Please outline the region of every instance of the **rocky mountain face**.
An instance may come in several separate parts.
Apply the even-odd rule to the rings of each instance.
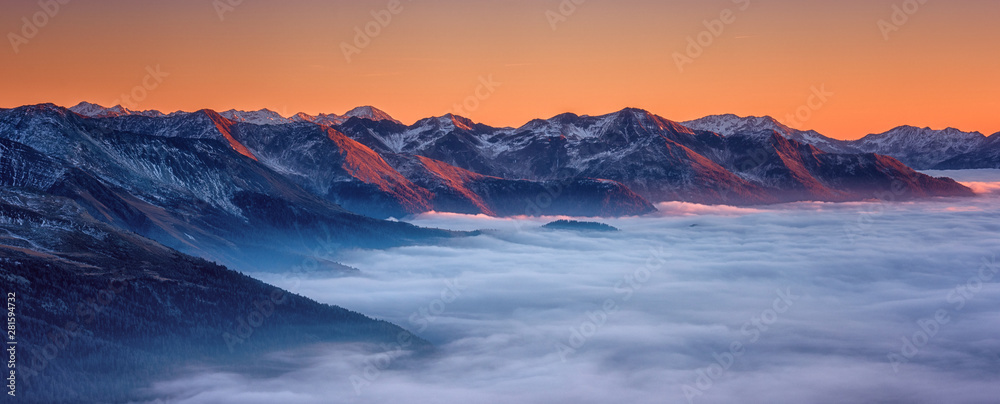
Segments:
[[[0,111],[0,169],[3,185],[69,198],[85,208],[92,218],[145,236],[182,251],[238,267],[259,270],[286,268],[310,258],[300,253],[322,247],[379,247],[455,235],[449,232],[418,228],[404,223],[383,221],[350,212],[295,182],[290,173],[278,171],[261,162],[274,156],[264,153],[257,155],[241,142],[240,125],[209,111],[163,117],[128,116],[90,119],[50,104]],[[350,177],[349,167],[326,175]],[[325,133],[320,126],[309,124],[318,137]]]
[[[884,133],[868,135],[852,143],[858,149],[881,154],[892,155],[907,164],[919,169],[941,169],[940,164],[954,157],[976,151],[986,144],[987,138],[979,132],[965,132],[952,128],[937,130],[907,126],[901,126]],[[970,168],[982,168],[980,167],[966,167]]]
[[[965,132],[952,128],[937,130],[907,126],[900,126],[883,133],[871,134],[855,141],[845,141],[827,137],[815,131],[793,129],[769,116],[757,117],[753,116],[743,117],[731,114],[709,116],[679,123],[692,130],[713,132],[725,136],[736,134],[762,134],[766,137],[772,130],[789,139],[814,146],[829,153],[845,154],[874,153],[892,157],[915,169],[953,169],[990,168],[1000,166],[996,152],[989,150],[993,142],[988,142],[987,137],[978,132]],[[369,105],[353,109],[342,115],[332,114],[309,115],[302,112],[286,118],[271,110],[245,111],[230,110],[219,114],[232,121],[262,125],[279,125],[291,123],[310,122],[327,126],[345,125],[352,118],[406,127],[385,112]],[[74,112],[92,118],[132,116],[162,117],[184,114],[180,112],[167,114],[157,111],[135,111],[119,106],[108,108],[84,102],[70,108]],[[448,126],[452,118],[472,128],[478,125],[464,118],[447,116],[422,120],[408,129],[419,132],[433,131],[435,126]],[[380,152],[393,149],[402,138],[397,136],[363,143]],[[378,133],[400,133],[404,131],[383,127]],[[420,141],[420,137],[410,133],[409,140]],[[497,128],[481,127],[486,130],[496,133]],[[423,149],[433,149],[434,144],[425,144]],[[390,146],[379,151],[378,145]],[[444,141],[460,141],[457,139],[445,139]]]
[[[758,117],[741,117],[731,114],[724,115],[713,115],[691,121],[682,122],[681,124],[692,129],[717,133],[724,136],[730,136],[736,134],[762,134],[767,137],[772,132],[776,132],[785,137],[800,143],[812,145],[826,152],[848,154],[862,151],[852,147],[850,142],[829,138],[814,131],[804,131],[788,127],[770,116]]]
[[[262,125],[233,121],[211,111],[200,111],[192,114],[175,114],[159,119],[132,116],[97,119],[95,125],[123,132],[152,134],[158,137],[225,140],[231,149],[282,176],[313,194],[353,212],[379,218],[400,217],[432,210],[451,211],[447,194],[467,193],[469,189],[443,189],[441,185],[455,185],[462,182],[461,178],[440,178],[443,173],[462,175],[451,167],[433,171],[442,182],[433,186],[442,193],[441,197],[413,181],[426,179],[423,171],[401,173],[385,160],[402,162],[390,156],[403,147],[394,143],[402,138],[395,137],[395,131],[405,131],[409,135],[426,131],[430,137],[437,133],[432,129],[444,124],[436,120],[426,120],[411,127],[406,127],[391,119],[375,120],[353,117],[341,125],[330,126],[301,122],[278,125]],[[624,187],[609,187],[605,182],[580,179],[571,183],[576,199],[558,202],[572,205],[574,214],[589,216],[609,215],[614,216],[642,214],[654,210],[650,203]],[[518,215],[533,212],[528,201],[546,193],[545,184],[528,181],[514,181],[495,176],[476,182],[477,199],[486,203],[467,213]],[[341,128],[354,128],[368,144],[344,135]],[[561,214],[558,205],[541,209],[544,213]],[[445,154],[425,153],[434,156],[456,161],[453,157]],[[471,157],[460,161],[471,163],[479,161]]]
[[[840,201],[854,200],[859,198],[908,199],[941,196],[973,196],[972,191],[948,178],[934,178],[917,172],[891,157],[871,153],[857,154],[835,154],[824,152],[816,147],[789,139],[777,132],[771,132],[769,138],[761,135],[735,135],[725,138],[729,157],[724,164],[742,177],[762,184],[780,201],[813,200]]]
[[[391,154],[386,156],[394,168],[432,195],[431,203],[437,211],[498,216],[529,216],[552,215],[593,216],[620,216],[623,212],[644,213],[656,210],[649,202],[620,183],[613,181],[588,178],[570,178],[546,181],[512,180],[480,174],[453,166],[441,161],[421,156],[398,154]]]
[[[94,118],[99,118],[123,116],[133,115],[153,117],[161,117],[166,115],[158,111],[137,111],[128,109],[120,105],[108,108],[96,104],[85,102],[81,103],[68,109],[74,112],[81,115]]]
[[[387,113],[372,106],[362,106],[353,109],[342,115],[321,113],[317,115],[311,115],[301,112],[289,117],[285,117],[278,113],[267,109],[252,111],[228,110],[219,114],[230,121],[263,125],[277,125],[301,122],[309,122],[329,126],[340,124],[351,118],[359,118],[377,121],[387,121],[399,123]],[[85,117],[96,118],[102,118],[126,116],[135,116],[160,117],[187,114],[179,111],[168,115],[154,110],[148,111],[138,111],[130,110],[120,105],[112,107],[107,107],[87,102],[83,102],[68,109]]]
[[[951,180],[931,178],[915,172],[898,161],[869,153],[833,154],[804,142],[821,134],[796,132],[769,119],[721,129],[753,131],[724,134],[703,130],[696,130],[638,109],[626,109],[615,113],[596,117],[565,114],[545,120],[534,120],[519,128],[494,128],[452,115],[421,120],[410,126],[363,120],[351,120],[335,127],[353,139],[384,155],[395,154],[419,156],[484,176],[535,181],[564,181],[575,178],[601,179],[618,183],[650,202],[683,201],[703,203],[754,204],[804,200],[844,201],[868,198],[894,181],[906,184],[906,194],[913,196],[972,195],[969,190]],[[830,144],[841,145],[831,139]]]
[[[874,153],[892,157],[915,169],[967,169],[1000,167],[1000,155],[997,151],[998,137],[994,136],[987,137],[978,132],[965,132],[952,128],[937,130],[907,126],[901,126],[880,134],[870,134],[858,140],[846,141],[829,138],[814,131],[803,131],[787,127],[770,117],[739,117],[735,115],[713,115],[681,124],[696,130],[711,131],[726,136],[737,134],[751,135],[774,131],[789,139],[814,146],[826,152],[843,154],[860,153]]]
[[[935,168],[943,170],[977,168],[981,169],[994,168],[992,169],[1000,168],[1000,131],[990,136],[978,147],[967,152],[952,156],[945,160],[935,165]]]

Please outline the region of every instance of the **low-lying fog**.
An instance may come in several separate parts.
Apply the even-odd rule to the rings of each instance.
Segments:
[[[911,202],[802,203],[756,208],[713,207],[679,203],[661,204],[658,216],[601,220],[622,230],[614,234],[540,230],[539,226],[556,218],[508,220],[447,214],[426,214],[411,220],[416,225],[454,229],[496,229],[484,235],[435,245],[344,253],[337,260],[362,270],[363,276],[298,279],[272,274],[257,274],[260,279],[318,300],[391,321],[437,345],[437,354],[416,359],[387,347],[336,346],[268,358],[294,370],[275,376],[195,372],[188,378],[158,384],[155,389],[171,401],[195,403],[753,403],[996,403],[1000,396],[1000,263],[993,261],[1000,248],[1000,169],[970,172],[934,172],[968,182],[982,197]]]

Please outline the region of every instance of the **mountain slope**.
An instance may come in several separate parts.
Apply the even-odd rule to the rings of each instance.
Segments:
[[[933,130],[929,128],[920,128],[909,126],[901,126],[880,134],[871,134],[854,142],[855,147],[866,152],[889,155],[895,157],[906,164],[917,169],[930,169],[947,160],[959,155],[972,152],[983,146],[986,142],[986,137],[978,132],[965,132],[952,128],[941,130]]]
[[[982,144],[969,151],[951,157],[935,165],[934,169],[948,170],[953,169],[967,169],[974,168],[978,169],[995,168],[1000,168],[1000,131],[985,139]]]
[[[696,120],[682,122],[681,124],[692,129],[717,133],[727,137],[737,134],[758,134],[766,137],[770,136],[771,132],[776,132],[786,138],[814,146],[822,150],[833,153],[851,153],[859,151],[848,142],[830,138],[813,131],[803,131],[786,126],[770,116],[758,117],[753,116],[741,117],[731,114],[707,116]]]
[[[86,119],[56,106],[44,105],[0,111],[0,138],[46,157],[43,166],[53,167],[61,176],[27,185],[33,190],[71,198],[84,206],[93,217],[152,238],[174,248],[200,256],[247,268],[263,269],[292,265],[308,258],[299,254],[324,244],[363,247],[397,245],[435,237],[449,237],[452,233],[418,228],[402,223],[381,221],[351,213],[303,188],[261,163],[237,138],[239,125],[209,111],[158,118],[132,116],[101,119]]]
[[[759,183],[780,201],[818,200],[833,201],[886,198],[886,194],[891,193],[892,200],[899,200],[938,196],[974,196],[970,190],[952,180],[944,178],[934,178],[918,173],[891,157],[874,154],[837,154],[825,152],[811,145],[803,144],[785,137],[777,132],[771,132],[771,136],[737,134],[726,138],[729,157],[722,163],[741,176]]]
[[[700,148],[704,146],[689,129],[639,110],[627,109],[618,113],[597,117],[580,117],[568,113],[545,121],[537,119],[518,129],[503,128],[499,129],[475,123],[465,118],[450,115],[422,120],[409,127],[364,125],[357,122],[349,122],[338,127],[347,135],[375,149],[424,156],[484,175],[503,178],[539,181],[565,180],[569,178],[591,178],[617,181],[649,200],[688,200],[702,202],[721,202],[722,190],[761,202],[767,200],[753,196],[754,187],[728,172],[689,147]]]
[[[389,160],[399,171],[419,185],[431,191],[434,196],[433,203],[435,209],[451,212],[497,216],[527,216],[550,215],[595,216],[623,216],[643,214],[655,211],[654,207],[646,200],[623,185],[613,181],[588,178],[573,178],[544,181],[512,180],[482,175],[422,156],[402,155],[389,155]]]
[[[345,113],[341,118],[344,122],[345,121],[351,118],[356,118],[365,119],[378,122],[379,121],[387,121],[399,124],[402,124],[393,118],[387,113],[377,108],[370,106],[359,106]]]
[[[0,190],[0,277],[18,299],[18,377],[20,399],[35,403],[120,402],[145,399],[142,392],[153,381],[176,377],[189,366],[233,366],[252,370],[263,355],[319,343],[342,342],[376,344],[397,342],[402,334],[411,340],[410,348],[427,348],[428,344],[398,327],[336,306],[324,305],[255,280],[215,264],[181,254],[152,241],[92,219],[86,209],[67,198],[5,188]]]
[[[243,111],[231,110],[219,113],[220,115],[231,121],[249,123],[259,125],[278,125],[287,123],[291,123],[296,121],[295,117],[290,118],[286,118],[275,112],[267,109],[262,109],[257,111]]]
[[[334,129],[309,123],[271,127],[241,124],[233,126],[233,135],[246,145],[266,165],[314,193],[357,213],[378,217],[394,216],[399,217],[431,210],[429,192],[415,185],[392,168],[378,154]]]
[[[686,126],[696,130],[710,131],[725,136],[731,136],[735,134],[769,136],[770,132],[774,131],[789,139],[814,146],[826,152],[843,154],[860,153],[875,153],[893,157],[916,169],[954,169],[987,168],[1000,166],[1000,155],[990,151],[990,144],[985,136],[978,132],[965,132],[952,128],[937,130],[907,126],[901,126],[879,134],[871,134],[857,140],[849,141],[836,140],[822,135],[814,131],[802,131],[788,127],[769,117],[741,117],[731,115],[714,115],[682,123]]]
[[[374,137],[370,139],[381,154],[333,128],[302,123],[278,127],[243,124],[233,124],[229,131],[234,139],[263,164],[314,193],[351,211],[375,217],[401,217],[433,210],[502,216],[533,214],[527,202],[557,185],[538,181],[514,181],[461,170],[444,162],[413,154],[399,155],[391,152],[385,142]],[[575,192],[575,197],[540,208],[536,214],[552,214],[609,215],[616,216],[642,214],[653,210],[650,204],[624,187],[614,187],[598,181],[588,181],[582,178],[565,185]],[[390,121],[374,121],[355,117],[347,121],[356,128],[387,128],[420,135],[419,131],[405,131],[405,127]],[[445,138],[461,135],[446,133]],[[363,134],[376,133],[361,129]]]
[[[137,111],[131,110],[119,105],[108,108],[95,104],[86,102],[82,102],[71,108],[69,110],[81,115],[94,118],[99,118],[123,116],[127,116],[131,115],[153,117],[159,117],[166,116],[161,112],[153,110],[149,111]]]
[[[400,123],[387,113],[372,106],[359,106],[342,115],[322,113],[314,116],[300,112],[289,117],[285,117],[274,111],[267,109],[262,109],[255,111],[244,111],[232,109],[219,114],[232,121],[262,125],[277,125],[300,122],[310,122],[328,126],[340,124],[352,118],[368,119],[374,121],[384,121]],[[68,109],[88,118],[103,118],[127,116],[137,116],[158,117],[169,116],[157,111],[133,111],[118,105],[110,108],[87,102],[83,102]],[[168,115],[186,114],[184,112],[178,111]]]

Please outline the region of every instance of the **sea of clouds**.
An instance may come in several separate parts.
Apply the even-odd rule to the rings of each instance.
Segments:
[[[980,197],[939,199],[913,202],[799,203],[755,208],[716,207],[679,203],[660,204],[657,216],[600,220],[622,229],[615,234],[540,230],[550,218],[509,220],[452,214],[425,214],[410,221],[416,225],[463,230],[492,229],[483,235],[432,245],[345,253],[339,260],[362,270],[361,276],[311,279],[297,286],[281,275],[257,274],[259,278],[325,303],[335,304],[401,325],[437,346],[435,353],[417,357],[385,347],[350,345],[325,346],[268,357],[284,371],[267,375],[202,371],[154,386],[166,401],[190,403],[765,403],[996,403],[1000,398],[1000,264],[1000,170],[962,172],[932,172],[961,180],[981,193]]]

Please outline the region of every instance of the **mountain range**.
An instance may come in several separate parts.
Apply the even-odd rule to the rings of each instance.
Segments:
[[[885,155],[847,150],[851,145],[810,132],[798,132],[767,118],[719,117],[681,124],[632,107],[602,116],[563,115],[533,120],[518,128],[495,128],[454,115],[426,118],[407,126],[374,107],[359,107],[342,116],[332,114],[283,116],[270,111],[184,112],[133,111],[84,103],[68,109],[47,103],[0,110],[0,182],[5,186],[71,199],[95,219],[151,239],[177,250],[237,268],[276,271],[316,257],[305,250],[384,247],[465,235],[459,232],[418,228],[402,222],[382,220],[433,211],[500,216],[540,215],[599,216],[640,215],[655,211],[654,203],[669,201],[742,205],[810,200],[843,201],[875,198],[891,188],[897,198],[973,195],[969,189],[949,179],[928,177]],[[322,262],[337,266],[327,257]]]
[[[302,251],[351,247],[381,247],[456,235],[452,232],[418,228],[405,223],[384,221],[351,212],[293,182],[286,173],[279,173],[262,163],[232,138],[230,128],[240,125],[209,111],[158,117],[131,115],[93,120],[53,105],[39,105],[0,111],[0,185],[70,199],[85,209],[90,217],[149,238],[181,251],[239,268],[259,270],[286,268],[311,257]]]
[[[829,153],[847,154],[856,153],[874,153],[892,157],[915,169],[922,170],[977,169],[1000,168],[1000,132],[987,137],[979,132],[966,132],[953,128],[938,130],[908,126],[900,126],[883,133],[870,134],[859,139],[848,141],[829,138],[814,131],[804,131],[791,128],[770,117],[742,117],[729,115],[714,115],[681,123],[693,129],[713,132],[727,136],[775,131],[787,138],[812,146]]]
[[[930,170],[1000,168],[1000,133],[987,136],[979,132],[966,132],[953,128],[939,130],[903,125],[882,133],[869,134],[857,140],[841,140],[828,137],[815,131],[794,129],[769,116],[754,116],[742,117],[730,114],[708,116],[694,120],[679,123],[693,130],[708,131],[725,136],[740,134],[756,134],[774,131],[789,139],[814,146],[824,152],[840,154],[874,153],[892,157],[915,169]],[[298,113],[290,117],[285,117],[271,110],[245,111],[230,110],[219,114],[230,120],[263,125],[309,122],[330,126],[339,125],[354,117],[376,121],[388,121],[401,124],[387,113],[372,106],[362,106],[351,110],[342,115],[332,114],[313,115]],[[107,117],[129,115],[138,115],[155,117],[168,115],[158,111],[132,111],[120,106],[108,108],[84,102],[70,108],[74,112],[90,117]],[[183,113],[175,112],[170,115]]]
[[[19,317],[25,333],[46,336],[24,344],[24,364],[39,402],[78,402],[83,397],[108,401],[143,400],[142,388],[187,366],[248,366],[258,355],[325,342],[391,343],[406,331],[336,306],[324,305],[262,283],[233,270],[286,272],[303,268],[341,274],[350,269],[336,262],[337,252],[346,248],[384,248],[479,234],[422,228],[389,219],[434,211],[500,216],[541,215],[598,216],[640,215],[655,211],[654,203],[673,201],[743,205],[808,200],[841,201],[877,198],[892,190],[894,199],[972,195],[971,190],[951,180],[922,175],[891,156],[852,149],[858,145],[788,128],[769,118],[710,117],[698,122],[678,123],[632,107],[602,116],[563,115],[531,121],[518,128],[495,128],[455,115],[427,118],[407,126],[374,107],[359,107],[343,115],[327,114],[285,117],[270,111],[211,111],[161,113],[83,103],[68,109],[48,103],[0,110],[0,277],[27,300]],[[988,140],[973,147],[959,147],[974,137],[955,133],[934,143],[911,140],[932,135],[914,128],[870,142],[907,158],[962,162],[990,158]],[[915,152],[920,145],[959,153],[926,155]],[[246,326],[255,310],[267,320]],[[426,342],[413,338],[413,348],[428,347]],[[51,340],[57,355],[45,354]]]
[[[871,198],[894,181],[904,183],[903,192],[910,197],[971,194],[967,189],[947,179],[934,179],[915,172],[890,156],[939,160],[946,156],[926,156],[914,150],[933,147],[934,142],[875,142],[876,134],[855,142],[834,140],[815,132],[794,130],[768,117],[713,116],[681,124],[632,107],[597,117],[568,114],[533,120],[518,128],[496,128],[453,115],[427,118],[406,126],[375,107],[359,107],[342,116],[332,114],[283,116],[268,110],[160,114],[155,110],[119,115],[120,107],[101,109],[90,103],[70,108],[91,118],[95,125],[117,131],[174,138],[223,138],[233,150],[263,165],[313,194],[350,211],[378,218],[397,217],[434,210],[500,216],[555,214],[586,216],[616,216],[648,213],[657,202],[678,201],[740,205],[808,200],[839,201]],[[917,137],[935,139],[934,133],[920,133]],[[975,149],[951,147],[957,153]],[[863,146],[891,143],[890,147]]]
[[[325,114],[311,115],[303,113],[299,113],[287,118],[271,110],[263,109],[256,111],[246,111],[230,110],[219,113],[224,117],[233,121],[262,125],[269,124],[280,124],[302,122],[309,122],[326,125],[334,125],[342,123],[353,117],[375,120],[387,120],[397,122],[385,112],[370,106],[362,106],[353,109],[342,115],[332,114]],[[134,115],[152,117],[162,117],[179,115],[185,113],[180,111],[167,114],[155,110],[141,111],[134,111],[119,105],[108,108],[100,105],[87,102],[82,102],[68,109],[78,114],[93,118],[104,118]]]
[[[825,152],[839,154],[874,153],[892,157],[915,169],[959,169],[1000,168],[1000,133],[988,136],[978,132],[966,132],[953,128],[939,130],[903,125],[882,133],[870,134],[858,140],[841,140],[830,138],[812,130],[800,130],[789,127],[769,116],[755,116],[741,117],[731,114],[707,116],[696,120],[687,121],[679,123],[693,130],[708,131],[725,136],[776,132],[789,139],[814,146]],[[312,115],[301,113],[285,117],[271,110],[245,111],[229,110],[219,114],[231,120],[262,125],[276,125],[301,122],[310,122],[330,126],[341,125],[353,117],[377,121],[386,121],[402,124],[387,113],[372,106],[362,106],[351,110],[342,115],[332,114]],[[107,108],[94,104],[83,102],[69,109],[82,115],[90,117],[108,117],[128,115],[155,116],[168,116],[158,111],[132,111],[120,106]],[[171,115],[183,113],[174,111]]]

